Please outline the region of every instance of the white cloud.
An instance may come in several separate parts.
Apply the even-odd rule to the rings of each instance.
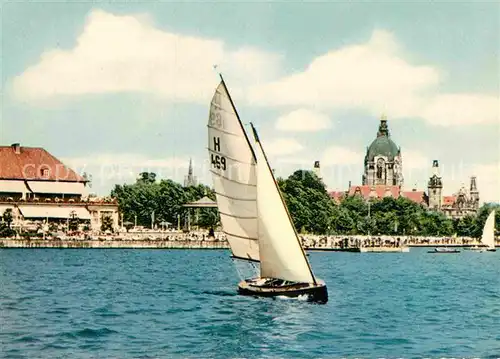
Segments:
[[[480,202],[495,202],[500,203],[500,163],[474,164],[467,165],[460,163],[451,165],[442,169],[443,187],[443,195],[454,195],[463,185],[468,191],[470,184],[470,176],[476,176],[476,181],[480,196]]]
[[[296,153],[302,150],[303,146],[299,142],[294,139],[288,138],[276,138],[269,141],[263,141],[263,146],[266,153],[273,156],[288,155]]]
[[[409,150],[403,149],[402,152],[403,170],[407,169],[411,170],[415,170],[430,169],[432,165],[432,161],[426,155],[421,152],[413,150]]]
[[[435,97],[427,104],[422,111],[421,116],[433,124],[440,126],[453,126],[493,123],[500,124],[500,102],[498,97],[485,95],[473,94],[443,94]]]
[[[494,163],[490,164],[482,164],[473,166],[472,174],[477,176],[477,183],[478,189],[480,193],[480,198],[481,202],[493,202],[500,203],[500,163]]]
[[[331,146],[326,149],[323,154],[320,163],[321,166],[324,167],[336,165],[356,165],[362,163],[363,159],[363,155],[360,153],[352,150],[348,148],[337,146]]]
[[[405,190],[410,190],[414,188],[421,190],[425,190],[427,187],[427,183],[428,179],[431,175],[432,160],[422,152],[415,150],[408,150],[402,149],[402,158],[403,170],[404,186]]]
[[[83,157],[66,158],[62,159],[65,164],[80,174],[86,172],[92,175],[92,180],[98,187],[117,183],[134,181],[140,172],[152,172],[156,173],[158,178],[171,178],[182,179],[187,172],[189,164],[189,158],[181,158],[177,157],[165,158],[149,158],[144,155],[132,154],[101,154],[93,156]]]
[[[312,167],[314,163],[314,161],[309,158],[299,157],[292,156],[294,157],[281,157],[277,158],[276,162],[279,163],[289,165],[307,166],[307,168]]]
[[[330,118],[324,114],[313,110],[305,109],[299,109],[291,112],[278,118],[275,128],[282,131],[297,132],[313,132],[326,129],[330,129],[332,127]]]
[[[381,30],[375,30],[367,42],[336,49],[314,59],[304,71],[293,74],[267,84],[251,87],[248,93],[250,102],[266,106],[308,106],[332,109],[361,109],[374,116],[386,113],[393,118],[421,118],[433,125],[445,126],[464,125],[483,123],[499,123],[500,102],[498,97],[482,94],[443,94],[438,92],[438,86],[442,84],[443,76],[438,68],[427,65],[415,65],[406,60],[405,55],[392,33]]]
[[[117,16],[98,9],[90,13],[83,31],[76,41],[76,46],[69,50],[54,49],[43,53],[39,62],[14,79],[13,86],[14,93],[21,99],[31,101],[37,100],[42,101],[58,96],[64,96],[126,92],[143,92],[150,93],[175,101],[196,101],[208,102],[217,78],[212,65],[219,65],[218,70],[239,79],[246,78],[244,85],[261,82],[267,79],[277,67],[280,57],[252,48],[243,48],[229,51],[221,40],[193,37],[158,30],[145,16]]]
[[[171,168],[178,167],[187,168],[189,164],[189,158],[180,158],[176,157],[156,159],[152,159],[143,155],[135,154],[132,153],[128,154],[101,154],[93,156],[66,158],[61,161],[69,166],[75,166],[79,167],[86,166],[122,166],[145,167],[166,167]]]
[[[393,35],[389,32],[377,30],[373,32],[371,39],[367,43],[354,45],[331,51],[313,60],[304,72],[292,75],[275,82],[253,88],[250,95],[253,101],[269,105],[295,105],[318,106],[329,108],[364,108],[375,114],[386,111],[394,115],[404,115],[419,108],[419,93],[436,85],[440,79],[437,69],[429,66],[418,66],[412,65],[403,60]]]

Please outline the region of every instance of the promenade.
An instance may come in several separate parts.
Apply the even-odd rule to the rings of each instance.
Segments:
[[[128,236],[98,236],[92,239],[79,237],[54,238],[42,239],[38,238],[24,239],[16,238],[0,239],[0,248],[125,248],[148,249],[229,249],[229,245],[223,234],[216,234],[215,238],[199,233],[176,233],[164,234],[160,236],[148,234],[140,235],[136,233]],[[322,236],[306,235],[301,237],[303,247],[307,250],[342,251],[349,251],[361,246],[372,248],[396,248],[401,246],[412,247],[466,247],[481,244],[473,238],[419,237],[399,237],[379,236],[375,237],[359,236]],[[500,246],[500,242],[497,237],[497,246]]]

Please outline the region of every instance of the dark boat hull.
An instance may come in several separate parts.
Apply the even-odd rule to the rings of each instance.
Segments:
[[[252,280],[246,280],[239,283],[238,288],[238,293],[242,295],[264,297],[276,297],[283,296],[293,298],[305,296],[307,297],[307,301],[319,303],[326,303],[328,300],[328,293],[327,288],[324,282],[318,280],[317,284],[309,283],[297,283],[292,285],[284,286],[271,287],[252,284]]]
[[[456,249],[435,249],[432,251],[428,251],[428,253],[441,254],[447,254],[456,253],[460,253],[460,251]]]

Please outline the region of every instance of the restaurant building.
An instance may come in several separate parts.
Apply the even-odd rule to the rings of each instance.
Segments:
[[[14,228],[33,227],[45,222],[58,224],[63,226],[69,219],[77,218],[81,224],[95,232],[100,231],[102,222],[104,217],[111,217],[113,229],[118,229],[119,223],[118,206],[112,199],[91,198],[88,194],[88,180],[63,164],[61,161],[42,148],[24,147],[16,143],[10,146],[0,146],[0,217],[8,209],[12,210]]]

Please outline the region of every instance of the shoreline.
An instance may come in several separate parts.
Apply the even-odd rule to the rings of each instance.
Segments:
[[[193,249],[217,250],[230,248],[228,242],[224,241],[203,241],[199,240],[181,241],[156,240],[152,241],[142,240],[51,240],[32,239],[28,240],[22,239],[0,239],[0,248],[61,248],[84,249],[97,249],[101,248],[116,249],[182,249],[186,250]],[[424,248],[435,247],[469,247],[473,244],[449,243],[437,243],[433,244],[425,243],[412,243],[405,246],[416,248],[420,247]],[[356,247],[343,248],[337,247],[317,246],[311,247],[303,246],[306,251],[345,252],[356,252]],[[371,248],[398,248],[389,246],[376,246]]]

